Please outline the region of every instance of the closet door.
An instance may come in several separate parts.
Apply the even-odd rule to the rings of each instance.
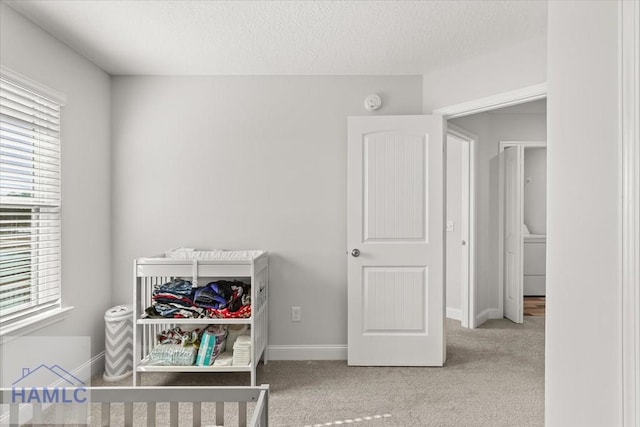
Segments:
[[[349,365],[392,366],[442,366],[445,359],[444,330],[444,216],[443,120],[441,116],[370,116],[349,118],[348,127],[348,359]]]
[[[524,221],[523,207],[524,165],[524,147],[520,146],[505,148],[503,157],[504,161],[504,243],[504,274],[504,316],[516,323],[523,323],[523,243],[522,228]]]

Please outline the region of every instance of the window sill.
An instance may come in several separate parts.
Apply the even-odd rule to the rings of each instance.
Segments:
[[[28,335],[42,328],[46,327],[63,320],[67,317],[74,308],[73,305],[69,307],[55,308],[39,314],[32,316],[27,319],[21,320],[1,328],[0,329],[0,336],[3,342],[22,336]]]

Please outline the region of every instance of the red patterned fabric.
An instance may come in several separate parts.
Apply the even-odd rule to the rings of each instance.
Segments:
[[[217,309],[207,308],[207,316],[213,318],[247,318],[251,317],[251,305],[243,305],[238,311],[234,312],[230,312],[227,308],[221,309]]]

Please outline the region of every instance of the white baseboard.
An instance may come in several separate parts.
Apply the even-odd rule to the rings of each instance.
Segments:
[[[476,328],[485,322],[490,319],[499,319],[503,317],[499,309],[495,308],[489,308],[491,309],[486,309],[484,310],[476,316],[476,320],[475,324]]]
[[[493,308],[488,310],[488,319],[501,319],[504,317],[500,311],[500,310],[496,308]]]
[[[104,371],[105,357],[105,351],[102,351],[81,365],[74,369],[70,371],[72,375],[76,376],[80,376],[80,373],[85,372],[87,368],[90,368],[91,378],[97,375],[101,375]],[[62,380],[60,380],[52,385],[52,387],[59,386],[63,385]]]
[[[294,361],[298,360],[302,361],[309,360],[347,360],[347,345],[270,345],[267,350],[269,360],[285,360]]]
[[[462,319],[462,310],[460,309],[448,307],[446,309],[446,317],[450,319],[461,321]]]

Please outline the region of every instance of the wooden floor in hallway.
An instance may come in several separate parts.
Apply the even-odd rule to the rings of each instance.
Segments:
[[[542,296],[543,297],[529,296],[524,296],[524,316],[545,316],[546,297]]]

